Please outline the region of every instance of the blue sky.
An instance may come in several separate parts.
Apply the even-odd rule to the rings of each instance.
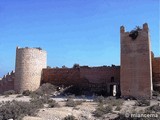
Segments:
[[[143,23],[148,22],[150,30],[151,40],[152,49],[156,56],[160,56],[160,47],[159,30],[160,26],[159,19],[160,18],[159,14],[159,0],[0,0],[0,69],[0,77],[1,77],[8,72],[15,69],[15,54],[16,46],[25,47],[40,47],[47,51],[48,55],[48,65],[53,67],[57,66],[60,67],[63,65],[70,67],[72,67],[74,63],[78,63],[81,65],[98,66],[105,65],[109,65],[113,64],[118,65],[120,64],[120,35],[119,30],[121,25],[125,25],[126,31],[132,30],[136,26],[142,26]]]

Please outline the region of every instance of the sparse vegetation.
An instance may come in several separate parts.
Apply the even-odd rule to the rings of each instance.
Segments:
[[[118,105],[115,109],[116,111],[120,111],[121,109],[120,105],[119,107]]]
[[[48,103],[48,107],[51,108],[56,107],[60,107],[60,105],[54,100],[49,100]]]
[[[41,95],[47,94],[50,94],[56,91],[57,87],[49,83],[45,83],[41,85],[38,90],[34,91],[38,94]]]
[[[110,106],[105,106],[102,104],[100,104],[93,113],[95,117],[101,117],[105,114],[113,112],[112,111],[112,107]]]
[[[98,96],[92,101],[96,102],[103,103],[105,99],[103,96]]]
[[[74,94],[72,95],[68,95],[67,98],[75,99],[76,98]]]
[[[158,91],[153,91],[152,94],[154,96],[160,96],[160,92]]]
[[[99,96],[95,98],[94,101],[99,103],[98,107],[96,109],[93,113],[95,117],[101,117],[105,114],[113,112],[112,111],[112,106],[116,106],[115,110],[118,111],[122,110],[121,109],[121,107],[124,101],[123,99],[117,99],[113,97],[104,98],[103,96]]]
[[[16,98],[19,98],[24,96],[21,94],[17,95]]]
[[[37,99],[41,97],[48,96],[50,95],[57,90],[57,87],[49,83],[44,83],[46,84],[42,84],[42,86],[40,86],[37,90],[32,92],[30,91],[25,91],[25,94],[28,95],[28,93],[31,98],[36,98],[34,99],[38,98]]]
[[[122,99],[117,99],[113,97],[109,97],[105,98],[103,96],[99,96],[95,98],[94,101],[97,102],[104,104],[106,104],[112,106],[121,106],[123,104],[124,100]]]
[[[31,91],[27,90],[26,90],[21,93],[25,96],[29,96],[31,93]]]
[[[130,116],[126,117],[125,114],[119,114],[119,116],[113,120],[138,120],[138,118],[131,118]]]
[[[14,90],[9,90],[7,91],[6,91],[2,94],[7,95],[12,95],[16,93]]]
[[[36,49],[42,50],[42,48],[40,47],[36,47]]]
[[[73,68],[80,68],[80,65],[76,63],[73,65]]]
[[[78,120],[74,117],[76,116],[70,115],[69,115],[64,118],[62,119],[65,120]]]
[[[41,106],[41,105],[43,106],[43,104],[48,104],[48,106],[49,108],[53,108],[53,107],[59,107],[60,105],[55,100],[50,99],[50,97],[48,95],[38,96],[38,95],[34,94],[35,96],[34,97],[32,96],[32,99],[30,101],[37,104],[36,104]],[[33,95],[33,94],[32,94]]]
[[[154,105],[146,109],[145,112],[149,113],[148,112],[150,113],[151,112],[160,112],[160,104],[156,104],[158,105]]]
[[[83,101],[75,101],[72,99],[67,99],[66,104],[66,106],[71,107],[76,107],[78,105],[82,104]]]
[[[105,99],[105,104],[107,104],[111,106],[122,106],[124,101],[123,99]]]
[[[29,115],[35,115],[35,114],[38,110],[39,108],[44,107],[39,105],[38,106],[37,101],[33,102],[29,103],[31,102],[16,101],[12,100],[14,101],[9,101],[1,103],[0,110],[0,116],[2,120],[14,119],[15,120],[21,120],[24,116]]]
[[[70,93],[72,95],[81,95],[82,94],[82,90],[78,87],[80,86],[71,86],[63,92],[65,93],[63,94],[67,94]]]
[[[47,69],[51,69],[51,67],[49,66],[47,66]]]
[[[150,104],[150,100],[147,100],[143,99],[141,100],[137,100],[135,105],[138,106],[149,106]]]

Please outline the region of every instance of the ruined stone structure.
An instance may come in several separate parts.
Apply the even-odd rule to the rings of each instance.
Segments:
[[[150,43],[148,25],[146,24],[144,24],[142,29],[137,29],[133,31],[129,32],[125,32],[125,28],[122,26],[120,30],[121,44],[121,75],[120,73],[121,79],[120,77],[121,83],[121,95],[124,96],[128,96],[141,97],[150,98],[152,93],[152,73],[151,56]]]
[[[42,69],[45,68],[46,68],[46,51],[36,48],[18,48],[17,46],[16,53],[16,61],[15,78],[14,87],[15,91],[20,92],[24,91],[25,90],[29,90],[33,91],[37,89],[40,85],[41,78],[42,74]]]
[[[85,88],[83,89],[89,88],[89,90],[97,92],[100,91],[104,91],[108,92],[105,94],[109,95],[113,95],[113,86],[116,85],[117,87],[116,92],[118,93],[120,90],[120,66],[109,66],[95,67],[81,66],[77,68],[61,68],[43,69],[43,74],[42,83],[51,83],[55,85],[62,85],[67,86],[71,85],[78,86],[81,88]]]
[[[153,85],[154,89],[160,91],[160,57],[154,57],[154,55],[152,51],[152,72],[153,78],[152,76],[153,81]]]
[[[46,83],[51,83],[55,85],[60,85],[68,86],[72,85],[84,89],[90,90],[94,92],[101,91],[105,91],[107,95],[112,95],[116,93],[121,95],[122,97],[126,97],[131,96],[137,98],[145,98],[150,99],[152,95],[152,90],[160,90],[160,57],[155,57],[150,47],[149,29],[147,24],[145,22],[142,29],[138,28],[130,32],[126,32],[124,27],[121,25],[120,32],[121,59],[121,66],[108,66],[94,67],[82,66],[70,68],[46,68],[46,52],[38,48],[16,48],[16,65],[15,72],[12,72],[4,76],[0,82],[0,93],[9,90],[14,90],[18,92],[21,92],[25,90],[29,90],[33,91],[37,89],[41,84]]]
[[[14,83],[15,77],[15,73],[13,70],[12,72],[7,74],[8,75],[3,75],[5,76],[1,79],[3,80],[0,80],[0,93],[1,93],[5,92],[3,91],[14,90]]]

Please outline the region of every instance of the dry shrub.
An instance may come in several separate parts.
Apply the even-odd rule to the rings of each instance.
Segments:
[[[2,94],[7,95],[12,95],[16,93],[14,90],[9,90],[7,91],[6,91]]]
[[[82,104],[83,101],[75,101],[72,99],[67,99],[66,106],[71,107],[76,107],[78,105]]]
[[[110,106],[105,106],[102,104],[100,104],[93,113],[95,117],[101,117],[105,114],[113,112],[112,111],[112,107]]]
[[[150,100],[143,99],[141,100],[137,100],[135,105],[138,106],[150,106]]]
[[[64,118],[62,119],[65,120],[78,120],[74,117],[76,116],[70,115],[69,115]]]
[[[21,120],[24,116],[29,115],[35,115],[35,114],[38,110],[38,109],[43,107],[43,105],[38,103],[37,101],[33,102],[29,103],[31,102],[16,101],[14,100],[12,101],[8,101],[1,103],[0,110],[0,119],[3,120],[13,119],[16,120]]]

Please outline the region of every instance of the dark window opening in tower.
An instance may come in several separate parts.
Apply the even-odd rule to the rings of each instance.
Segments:
[[[114,77],[112,76],[111,78],[111,82],[114,82]]]

